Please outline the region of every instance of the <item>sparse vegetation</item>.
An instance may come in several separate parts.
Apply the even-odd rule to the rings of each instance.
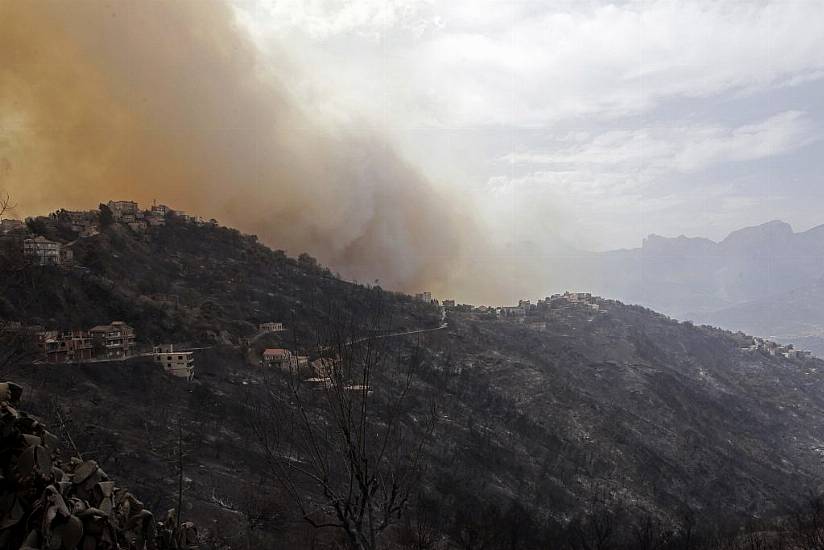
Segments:
[[[171,379],[146,359],[104,366],[41,366],[18,369],[13,378],[26,386],[27,409],[71,433],[72,445],[132,487],[152,509],[178,507],[182,488],[183,518],[197,521],[208,548],[331,548],[340,547],[442,549],[653,548],[773,548],[812,545],[818,519],[803,501],[806,489],[822,479],[814,428],[824,416],[824,387],[819,360],[793,361],[742,351],[743,335],[680,323],[646,309],[604,300],[601,312],[570,304],[546,309],[539,326],[465,308],[449,313],[447,330],[350,345],[361,338],[439,325],[438,309],[403,295],[341,281],[322,269],[270,250],[235,230],[170,220],[140,235],[118,224],[74,244],[77,268],[36,268],[23,262],[3,264],[0,318],[66,329],[119,319],[134,325],[142,342],[187,341],[209,349],[197,352],[197,375],[191,384]],[[260,369],[258,356],[264,346],[287,347],[299,355],[341,360],[341,369],[327,392],[310,390],[306,372],[282,374]],[[249,341],[261,321],[285,322],[290,331]],[[185,440],[185,468],[175,468],[169,459]],[[317,529],[306,523],[307,515],[318,524],[331,523],[335,528]],[[429,438],[433,399],[440,404]],[[770,520],[747,524],[754,513]],[[311,466],[303,476],[294,467]]]

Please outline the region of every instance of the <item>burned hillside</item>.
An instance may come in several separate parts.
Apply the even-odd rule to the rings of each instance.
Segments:
[[[343,281],[306,253],[294,258],[280,250],[274,251],[259,243],[256,237],[210,223],[194,223],[180,216],[169,215],[162,225],[136,229],[125,223],[112,223],[90,236],[79,235],[60,222],[48,226],[39,218],[29,226],[56,242],[69,243],[74,254],[71,265],[27,266],[21,247],[8,242],[3,264],[0,318],[56,329],[89,326],[116,319],[130,323],[147,341],[190,341],[202,344],[219,342],[236,344],[241,337],[255,335],[258,324],[275,318],[289,323],[300,336],[307,337],[308,320],[324,319],[343,297],[368,291],[365,287]],[[416,327],[437,322],[437,315],[405,295],[385,293],[393,312],[393,327]],[[363,315],[364,300],[353,299],[346,302],[352,313]]]
[[[326,548],[344,540],[339,529],[313,529],[274,472],[254,420],[270,401],[288,410],[296,404],[290,380],[297,380],[309,413],[323,419],[325,387],[323,347],[337,337],[339,352],[361,343],[382,342],[386,356],[367,386],[343,382],[342,390],[359,392],[380,411],[395,408],[398,432],[421,444],[420,465],[400,517],[387,530],[384,544],[390,548],[578,548],[594,534],[596,522],[609,518],[611,547],[634,547],[639,526],[648,525],[661,541],[679,541],[691,529],[715,532],[726,525],[785,515],[822,483],[820,429],[824,415],[823,362],[813,358],[790,359],[752,348],[751,337],[680,322],[646,309],[596,297],[581,302],[560,297],[527,314],[447,306],[444,321],[438,306],[379,289],[342,281],[307,257],[291,258],[231,229],[170,218],[165,225],[138,231],[117,223],[74,243],[72,266],[18,265],[3,272],[3,320],[66,330],[120,319],[134,327],[139,347],[161,342],[186,342],[197,364],[194,380],[174,379],[146,355],[102,363],[44,364],[30,357],[17,360],[13,378],[25,386],[29,410],[70,436],[79,451],[132,488],[152,510],[174,507],[183,470],[184,518],[198,523],[205,548]],[[260,362],[264,349],[290,349],[296,361],[274,367]],[[311,484],[295,486],[306,501],[318,503],[324,494]],[[259,325],[281,320],[287,331],[259,334]],[[688,548],[717,547],[705,539],[695,538]],[[403,401],[393,398],[408,384]],[[369,322],[379,310],[381,323]]]

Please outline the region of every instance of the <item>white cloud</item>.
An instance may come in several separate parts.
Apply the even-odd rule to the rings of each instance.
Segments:
[[[647,232],[703,234],[699,227],[731,229],[754,220],[744,214],[756,202],[770,199],[707,175],[711,168],[750,163],[795,151],[820,135],[819,101],[798,102],[792,91],[824,78],[824,2],[800,0],[735,1],[731,2],[648,0],[622,2],[510,0],[237,0],[241,21],[275,57],[284,49],[294,68],[287,77],[304,106],[339,124],[378,126],[397,139],[412,160],[428,174],[472,192],[482,216],[509,241],[559,232],[578,245],[605,248],[637,244]],[[766,178],[754,163],[748,181],[758,183]],[[457,156],[442,152],[454,139]]]
[[[276,41],[316,51],[298,53],[317,65],[308,68],[317,80],[332,79],[345,87],[343,95],[350,108],[370,111],[378,100],[381,116],[391,116],[391,125],[543,125],[582,116],[622,116],[644,112],[671,98],[704,97],[721,93],[747,93],[761,89],[792,85],[821,77],[824,70],[824,36],[819,27],[824,17],[824,3],[790,0],[767,2],[701,2],[641,1],[624,4],[516,2],[378,0],[311,2],[300,0],[277,0],[238,4],[248,15],[245,24]]]
[[[695,228],[696,212],[728,220],[732,214],[739,215],[757,199],[746,189],[696,175],[716,165],[757,160],[792,151],[818,139],[816,129],[807,115],[797,111],[786,111],[757,122],[729,128],[718,125],[699,124],[676,127],[648,127],[626,130],[614,130],[592,135],[577,133],[564,136],[546,150],[511,153],[500,157],[499,171],[505,173],[491,177],[488,184],[493,203],[508,205],[516,204],[519,212],[530,212],[532,204],[553,205],[555,217],[570,216],[564,212],[576,212],[577,218],[566,224],[575,228],[563,237],[589,247],[629,246],[646,232],[666,232],[678,227],[675,234]],[[673,178],[685,175],[691,179],[689,185],[671,186]],[[525,220],[520,229],[527,235],[533,228]],[[587,224],[590,234],[582,234],[582,226]],[[709,223],[701,217],[702,227]]]
[[[538,165],[589,167],[602,174],[623,174],[638,173],[648,180],[673,172],[687,173],[699,171],[719,163],[755,160],[781,154],[805,146],[818,138],[815,126],[805,112],[785,111],[758,122],[729,128],[724,126],[703,124],[684,126],[645,127],[631,130],[611,130],[587,139],[578,134],[574,145],[562,147],[554,152],[541,152],[511,153],[501,157],[503,161],[517,164]]]

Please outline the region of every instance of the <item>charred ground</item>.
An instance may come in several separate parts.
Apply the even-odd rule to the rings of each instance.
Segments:
[[[447,541],[464,548],[543,548],[550,542],[589,536],[594,516],[608,514],[614,519],[613,540],[633,538],[635,526],[652,521],[659,534],[697,524],[706,527],[787,513],[822,482],[823,362],[813,359],[791,361],[741,349],[749,342],[743,335],[682,323],[642,308],[601,299],[599,312],[563,300],[539,314],[546,327],[469,312],[449,311],[447,328],[426,334],[394,337],[397,361],[415,360],[417,375],[404,421],[415,434],[417,418],[437,402],[435,434],[426,442],[426,466],[406,524],[392,533],[395,541]],[[319,534],[304,524],[280,486],[269,477],[249,421],[254,402],[269,388],[278,388],[278,373],[263,371],[248,360],[266,340],[244,347],[259,321],[283,320],[291,330],[268,341],[283,346],[308,346],[323,325],[368,315],[377,302],[385,312],[386,332],[438,327],[439,311],[405,296],[342,281],[306,256],[294,260],[230,229],[172,223],[140,235],[118,225],[74,245],[77,266],[69,270],[28,266],[3,272],[2,318],[64,329],[119,319],[134,325],[143,344],[185,341],[199,347],[196,379],[191,383],[171,378],[145,359],[98,365],[31,365],[6,374],[26,387],[26,407],[73,439],[84,456],[92,457],[154,507],[171,507],[175,497],[173,457],[180,427],[185,434],[186,514],[231,548],[308,547]],[[392,384],[390,373],[376,382],[376,399],[381,399],[380,384]],[[159,295],[176,296],[173,304],[154,299]]]

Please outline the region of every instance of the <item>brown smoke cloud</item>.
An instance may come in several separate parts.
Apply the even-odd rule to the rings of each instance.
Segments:
[[[0,186],[12,193],[20,214],[29,215],[59,208],[90,208],[107,199],[130,198],[147,205],[153,198],[259,235],[263,241],[294,254],[307,250],[346,276],[404,290],[429,289],[443,294],[466,282],[468,273],[458,265],[472,222],[402,159],[381,136],[369,131],[333,128],[316,119],[302,101],[291,98],[282,84],[290,76],[287,62],[278,70],[260,58],[255,48],[235,24],[231,9],[221,2],[197,0],[150,2],[124,1],[0,0],[0,160],[6,168]]]

